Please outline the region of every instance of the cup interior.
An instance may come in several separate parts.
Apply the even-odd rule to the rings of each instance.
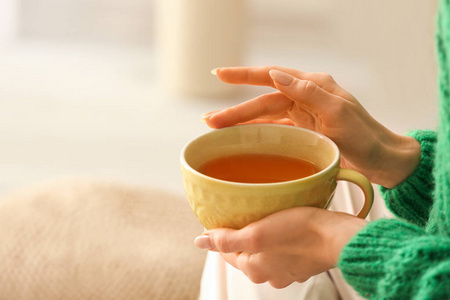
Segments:
[[[302,159],[314,163],[321,171],[339,162],[339,151],[336,145],[328,138],[316,132],[293,126],[268,124],[251,124],[249,125],[241,125],[215,130],[198,137],[187,144],[182,153],[182,158],[187,166],[196,171],[205,162],[221,157],[230,155],[254,153],[255,154],[273,154]]]

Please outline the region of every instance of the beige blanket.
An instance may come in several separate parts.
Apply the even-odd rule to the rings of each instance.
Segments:
[[[188,300],[197,298],[202,270],[206,253],[194,247],[192,240],[203,230],[191,211],[184,196],[156,189],[95,182],[59,181],[32,187],[12,194],[0,199],[0,300],[107,299],[137,299]]]

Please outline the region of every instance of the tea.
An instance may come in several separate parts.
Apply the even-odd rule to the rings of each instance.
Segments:
[[[284,156],[268,154],[239,154],[235,155],[226,156],[211,160],[205,163],[198,168],[199,172],[211,177],[222,180],[243,183],[273,183],[294,180],[310,176],[320,171],[317,166],[308,161],[296,158]]]

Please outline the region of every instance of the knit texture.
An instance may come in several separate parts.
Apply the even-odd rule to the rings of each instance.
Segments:
[[[347,281],[351,283],[363,296],[372,299],[450,299],[449,286],[438,289],[434,286],[430,287],[428,283],[434,279],[428,278],[430,274],[434,274],[433,278],[439,278],[439,282],[446,277],[449,283],[450,269],[444,269],[436,274],[435,269],[450,262],[450,244],[448,238],[429,235],[421,228],[410,223],[395,219],[389,220],[383,219],[372,223],[351,242],[341,256],[341,266]],[[429,290],[426,294],[422,289],[424,288]],[[424,294],[423,298],[414,295]]]
[[[370,223],[348,243],[341,254],[339,265],[347,281],[364,297],[371,299],[432,299],[441,300],[450,299],[450,0],[440,0],[437,20],[436,48],[439,65],[439,127],[437,133],[422,131],[411,132],[411,135],[421,143],[422,151],[420,163],[416,171],[402,183],[392,189],[380,188],[382,194],[388,207],[400,219],[383,219]]]
[[[439,105],[440,121],[438,132],[438,136],[436,158],[436,167],[434,171],[434,175],[436,182],[436,187],[434,191],[436,200],[431,212],[429,228],[430,231],[449,236],[450,230],[450,0],[442,0],[440,4],[440,9],[438,13],[437,32],[437,44],[438,60],[440,68],[439,71],[439,91],[440,101]]]
[[[0,300],[198,300],[201,276],[206,254],[191,243],[195,236],[202,232],[203,228],[195,218],[184,196],[157,188],[87,180],[59,180],[22,189],[0,198]]]
[[[424,227],[428,221],[430,210],[433,203],[432,194],[434,186],[434,179],[431,175],[433,171],[432,167],[434,160],[434,149],[436,142],[436,133],[431,131],[414,131],[408,134],[415,138],[420,142],[422,151],[419,166],[411,176],[407,180],[400,184],[394,189],[388,189],[380,186],[380,192],[385,201],[388,208],[397,216],[407,220],[419,226]]]

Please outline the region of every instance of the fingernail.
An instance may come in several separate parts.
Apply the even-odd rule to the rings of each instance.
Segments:
[[[194,244],[198,247],[202,249],[206,249],[208,250],[212,249],[212,246],[211,241],[209,236],[205,235],[201,235],[201,236],[196,237],[194,241]]]
[[[216,113],[214,112],[210,112],[208,113],[204,113],[206,114],[201,115],[201,122],[206,123],[207,123],[207,119],[208,120]]]
[[[287,86],[291,84],[294,79],[292,75],[276,70],[270,70],[269,73],[270,77],[276,82],[282,85]]]
[[[217,76],[217,72],[219,69],[220,68],[215,68],[211,70],[211,74]]]
[[[217,112],[218,111],[210,111],[212,112],[205,113],[200,116],[203,118],[207,118],[211,116]]]

